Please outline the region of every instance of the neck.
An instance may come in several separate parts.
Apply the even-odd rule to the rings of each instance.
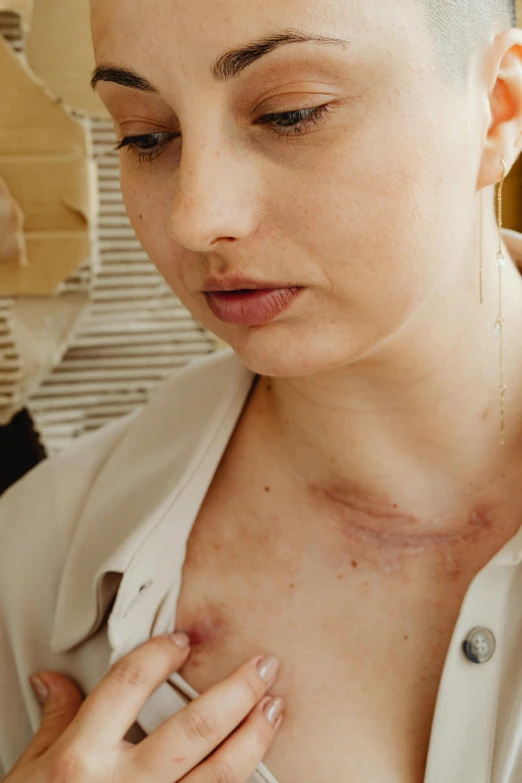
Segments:
[[[302,377],[260,377],[254,393],[253,406],[260,423],[263,441],[284,480],[319,509],[346,509],[346,518],[369,537],[392,537],[410,547],[414,538],[458,540],[471,529],[493,530],[505,516],[506,499],[517,497],[507,486],[511,481],[514,489],[522,452],[522,352],[519,348],[519,337],[522,333],[522,276],[504,245],[503,292],[505,413],[505,446],[500,446],[500,343],[493,330],[498,314],[498,273],[495,256],[498,249],[498,232],[493,219],[486,229],[484,244],[484,302],[480,305],[478,282],[478,245],[470,249],[466,272],[457,272],[444,288],[439,289],[401,330],[364,360],[321,373]]]

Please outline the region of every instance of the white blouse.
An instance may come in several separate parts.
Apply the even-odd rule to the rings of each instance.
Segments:
[[[71,676],[88,695],[116,660],[151,637],[175,629],[176,609],[188,537],[216,470],[237,423],[256,376],[228,349],[196,359],[173,373],[144,408],[78,440],[63,453],[42,463],[6,492],[0,501],[0,776],[11,770],[41,723],[41,711],[27,679],[28,675],[46,669]],[[522,519],[520,529],[474,578],[463,601],[447,655],[438,694],[430,742],[425,783],[520,783],[522,776]],[[147,735],[199,695],[177,672],[150,696],[137,722]],[[522,271],[522,235],[505,229],[502,238]],[[262,763],[249,783],[279,783]]]

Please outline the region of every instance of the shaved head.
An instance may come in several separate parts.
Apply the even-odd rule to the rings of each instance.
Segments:
[[[446,74],[450,80],[462,82],[466,79],[474,52],[479,44],[496,31],[516,26],[516,0],[419,0],[428,17],[429,25],[435,35],[436,51]]]

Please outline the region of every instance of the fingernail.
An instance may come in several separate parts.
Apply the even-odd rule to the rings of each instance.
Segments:
[[[273,725],[278,727],[278,719],[282,716],[284,709],[284,700],[279,697],[271,699],[264,705],[263,710],[269,722]]]
[[[279,667],[279,660],[274,656],[268,656],[259,661],[257,665],[260,676],[269,687],[276,680]]]
[[[169,636],[175,644],[180,648],[185,649],[190,646],[190,638],[188,634],[184,632],[177,632]]]
[[[49,696],[49,687],[41,678],[36,675],[29,676],[29,681],[38,700],[43,707]]]

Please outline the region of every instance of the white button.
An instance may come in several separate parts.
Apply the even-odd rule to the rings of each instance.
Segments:
[[[483,627],[474,627],[468,634],[463,644],[463,648],[466,656],[471,662],[480,664],[488,662],[493,656],[495,651],[496,645],[495,637],[493,633],[490,629]]]

